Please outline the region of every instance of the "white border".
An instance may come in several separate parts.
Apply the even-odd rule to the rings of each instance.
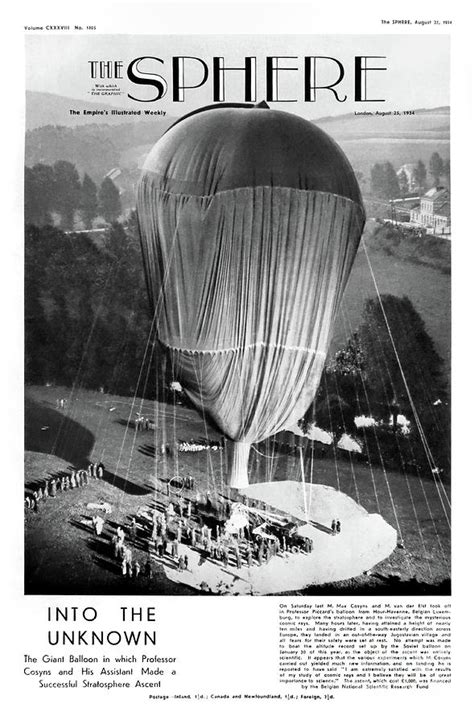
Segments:
[[[54,3],[17,3],[3,24],[2,57],[4,88],[1,114],[4,166],[2,175],[4,236],[2,245],[1,282],[4,339],[1,374],[5,389],[1,439],[4,443],[2,484],[5,488],[2,533],[3,572],[2,619],[4,629],[2,650],[3,684],[7,690],[3,708],[7,716],[31,717],[35,722],[78,721],[87,718],[187,716],[219,720],[223,717],[271,715],[278,721],[303,715],[329,717],[334,721],[353,720],[397,722],[419,719],[443,722],[450,716],[468,717],[471,656],[469,641],[472,624],[470,589],[472,558],[470,537],[473,481],[469,456],[472,446],[472,391],[471,295],[473,262],[471,232],[472,224],[472,65],[469,33],[473,30],[466,11],[455,3],[427,2],[396,2],[390,8],[378,2],[348,3],[295,2],[209,3],[176,1],[172,3],[81,3],[76,6]],[[23,24],[62,23],[96,24],[99,33],[203,34],[214,33],[315,33],[394,33],[393,27],[380,25],[380,13],[397,17],[425,17],[452,18],[452,146],[453,194],[453,500],[454,519],[453,602],[455,613],[454,683],[449,689],[422,696],[345,697],[330,706],[296,705],[259,702],[247,707],[210,701],[201,708],[161,704],[160,708],[138,705],[111,695],[84,698],[79,708],[63,692],[47,697],[26,686],[21,671],[21,658],[26,644],[41,640],[45,601],[23,596],[22,541],[22,460],[23,454],[22,387],[23,301],[22,175],[24,136],[23,115]],[[190,617],[201,628],[217,629],[219,638],[230,630],[227,640],[237,646],[244,636],[249,657],[257,654],[263,658],[257,673],[262,681],[272,682],[276,655],[272,625],[277,599],[156,599],[157,606],[168,615],[171,623]],[[225,665],[213,648],[201,655],[205,672],[213,682],[232,680],[243,666],[248,671],[248,658]],[[186,654],[186,645],[200,642],[188,633],[188,642],[177,633],[176,646]],[[102,610],[120,603],[110,600],[96,603]],[[253,618],[258,611],[259,627],[250,624],[250,604]],[[403,26],[396,26],[396,33],[413,32]],[[257,640],[259,651],[252,651]],[[417,32],[432,33],[429,28]]]

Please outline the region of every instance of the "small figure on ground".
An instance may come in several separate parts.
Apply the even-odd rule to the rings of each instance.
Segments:
[[[145,563],[144,570],[144,576],[149,579],[153,578],[152,577],[152,569],[150,557],[148,557]]]
[[[132,578],[133,573],[133,569],[132,552],[130,548],[126,547],[124,547],[124,559],[126,563],[126,565],[127,577]]]
[[[101,536],[103,528],[105,522],[104,519],[100,516],[94,516],[93,521],[95,531],[97,536]]]
[[[115,533],[112,538],[113,547],[114,551],[114,556],[117,560],[119,558],[121,549],[122,548],[122,544],[118,537],[116,533]]]
[[[252,550],[250,545],[249,545],[246,552],[247,561],[248,567],[251,567],[252,565]]]

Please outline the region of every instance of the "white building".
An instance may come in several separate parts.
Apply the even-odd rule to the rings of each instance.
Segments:
[[[449,190],[443,187],[438,186],[431,189],[421,198],[420,205],[414,208],[410,213],[410,222],[414,225],[422,227],[436,235],[450,234],[450,197]]]

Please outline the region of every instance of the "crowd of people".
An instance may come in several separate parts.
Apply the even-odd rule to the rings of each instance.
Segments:
[[[142,415],[138,413],[134,413],[136,414],[136,418],[134,422],[135,428],[138,432],[147,431],[154,428],[154,424],[149,418]]]
[[[201,565],[207,561],[214,563],[224,570],[248,568],[265,565],[275,557],[301,553],[310,554],[314,548],[312,538],[298,534],[298,525],[282,519],[281,525],[275,522],[275,514],[272,522],[265,512],[243,506],[248,513],[248,523],[235,529],[227,525],[232,513],[233,505],[230,499],[193,489],[195,480],[190,476],[179,479],[178,491],[173,479],[168,479],[149,508],[141,508],[125,522],[116,523],[110,518],[111,506],[89,503],[87,507],[95,509],[93,517],[81,522],[91,528],[109,546],[110,556],[116,563],[117,573],[128,579],[152,578],[154,561],[173,567],[179,572],[191,571],[191,566]],[[25,496],[25,506],[37,512],[39,502],[46,498],[55,498],[58,494],[71,489],[87,486],[91,479],[102,480],[106,471],[102,462],[90,462],[87,468],[54,475],[47,479],[29,484]],[[341,522],[333,518],[330,529],[333,535],[341,533]],[[197,552],[199,556],[190,556],[191,551]]]
[[[179,442],[178,447],[179,452],[197,452],[207,450],[217,451],[223,449],[224,445],[222,441],[220,442],[210,440],[202,441],[203,440],[197,441],[192,439],[188,441],[183,441]]]
[[[272,558],[302,552],[308,554],[313,550],[313,542],[310,538],[272,527],[272,533],[264,532],[261,519],[230,534],[221,518],[213,518],[205,501],[199,496],[194,500],[180,496],[171,501],[168,496],[160,503],[154,501],[152,509],[140,510],[125,524],[110,523],[114,529],[110,539],[110,556],[116,561],[117,573],[128,579],[136,579],[140,576],[152,578],[153,562],[158,561],[174,568],[179,572],[190,571],[190,550],[199,552],[198,567],[208,560],[225,569],[240,569],[245,567],[262,566],[269,562]],[[104,527],[102,517],[98,528],[95,515],[94,524],[96,535],[102,536]]]
[[[105,472],[105,468],[102,462],[90,463],[86,469],[71,470],[71,472],[59,473],[43,480],[33,482],[28,484],[24,500],[25,508],[37,512],[40,501],[49,498],[54,498],[60,493],[72,489],[87,486],[90,478],[102,479]]]

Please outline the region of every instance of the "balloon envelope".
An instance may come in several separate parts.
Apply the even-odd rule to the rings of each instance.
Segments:
[[[333,140],[315,125],[291,114],[262,108],[216,107],[187,116],[168,130],[151,151],[145,163],[138,191],[138,211],[147,282],[159,339],[170,350],[176,374],[193,402],[204,409],[227,437],[241,444],[236,446],[231,484],[241,487],[246,484],[245,466],[250,443],[263,439],[291,425],[305,413],[315,394],[325,362],[333,321],[357,250],[365,218],[359,188],[350,164]]]

